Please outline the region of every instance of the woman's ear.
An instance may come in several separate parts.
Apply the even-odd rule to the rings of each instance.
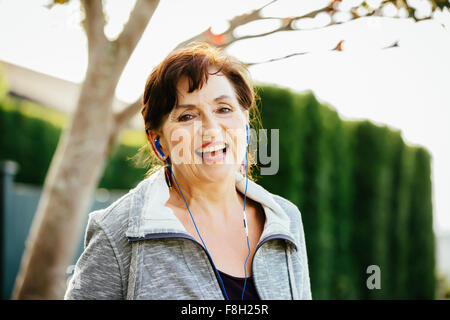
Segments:
[[[152,131],[154,130],[148,129],[146,130],[146,134],[147,140],[151,143],[153,143],[155,138],[156,138],[156,132]]]
[[[157,156],[160,160],[164,162],[164,158],[162,156],[157,150],[155,146],[155,139],[160,137],[160,133],[156,131],[152,130],[148,130],[146,131],[147,139],[153,151]]]

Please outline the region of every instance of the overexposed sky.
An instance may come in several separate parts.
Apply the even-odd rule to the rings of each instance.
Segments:
[[[400,129],[407,143],[425,146],[433,157],[432,170],[434,209],[435,214],[434,225],[436,231],[450,231],[450,59],[450,13],[446,11],[437,18],[445,24],[446,29],[434,20],[415,23],[411,20],[388,18],[365,18],[325,29],[278,33],[264,39],[245,40],[231,46],[227,51],[245,62],[266,60],[298,51],[307,51],[311,53],[276,62],[256,65],[249,69],[254,80],[288,87],[296,91],[313,90],[319,100],[331,104],[344,119],[368,119],[379,124],[386,124],[395,129]],[[67,5],[56,5],[50,10],[43,6],[48,0],[0,0],[0,59],[74,82],[82,82],[87,65],[86,39],[80,24],[81,17],[79,0],[71,0]],[[180,42],[211,26],[218,32],[226,27],[226,19],[265,4],[269,0],[227,1],[195,0],[191,1],[173,0],[162,0],[125,70],[116,91],[117,98],[131,103],[142,93],[146,78],[153,68]],[[112,39],[119,34],[133,4],[133,0],[110,0],[104,2],[109,21],[105,28],[106,35]],[[315,0],[303,1],[285,0],[264,10],[264,14],[270,16],[297,15],[319,7],[329,1]],[[269,21],[265,24],[255,23],[236,30],[241,34],[273,28],[277,21]],[[304,21],[302,27],[326,23],[326,17],[322,16],[315,21]],[[329,52],[340,40],[344,40],[344,52]],[[418,4],[424,14],[430,9],[423,0],[407,1]],[[385,13],[394,16],[404,14],[392,8]],[[398,40],[399,48],[381,49]],[[347,0],[342,5],[361,2],[357,0]],[[367,1],[376,5],[380,0]],[[341,15],[343,22],[348,17]]]

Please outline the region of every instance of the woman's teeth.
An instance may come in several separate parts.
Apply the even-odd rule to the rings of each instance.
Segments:
[[[227,147],[227,145],[225,144],[220,144],[218,145],[217,145],[209,147],[201,148],[197,151],[196,152],[200,157],[205,158],[213,157],[220,154],[225,153],[226,153]]]
[[[210,147],[201,148],[200,152],[203,153],[212,152],[225,149],[225,144],[221,144],[219,145],[218,145]]]

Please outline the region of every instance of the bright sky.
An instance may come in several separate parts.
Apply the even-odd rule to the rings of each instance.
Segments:
[[[432,170],[434,209],[434,226],[436,231],[450,231],[450,84],[450,13],[446,11],[435,18],[446,24],[446,29],[434,20],[417,23],[403,19],[362,19],[323,30],[279,33],[267,39],[246,40],[231,46],[227,51],[244,61],[261,61],[298,51],[307,51],[312,53],[275,62],[253,66],[250,71],[255,81],[271,83],[301,91],[312,89],[319,100],[331,104],[344,119],[366,119],[401,130],[406,143],[424,145],[433,157]],[[48,0],[0,0],[0,59],[74,82],[82,82],[87,65],[86,37],[79,23],[81,17],[79,0],[71,0],[69,4],[55,6],[50,10],[42,6]],[[141,94],[148,74],[177,44],[212,25],[214,30],[219,31],[226,27],[225,19],[265,4],[268,0],[191,1],[173,0],[162,0],[139,44],[132,56],[117,87],[116,95],[121,100],[132,102]],[[134,4],[133,0],[110,0],[104,2],[109,19],[104,31],[110,39],[116,37],[127,20],[129,12]],[[285,0],[264,10],[264,14],[272,16],[300,14],[319,7],[328,0],[301,1]],[[273,27],[273,20],[262,25],[256,23],[237,30],[242,34]],[[329,52],[341,39],[345,39],[343,52]],[[430,9],[423,0],[411,0],[425,13]],[[400,47],[391,49],[379,49],[390,44],[397,39]],[[322,17],[310,23],[327,23]],[[362,1],[344,0],[343,5]],[[387,10],[387,14],[395,15],[397,10]],[[381,0],[367,1],[376,4]]]

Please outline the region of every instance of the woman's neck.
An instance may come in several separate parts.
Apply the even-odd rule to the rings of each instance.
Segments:
[[[189,182],[180,174],[176,175],[177,181],[181,189],[183,195],[188,205],[191,212],[194,216],[199,214],[199,213],[208,215],[210,218],[214,218],[214,213],[220,212],[226,217],[231,214],[235,214],[236,208],[241,208],[243,204],[241,197],[236,189],[235,182],[235,176],[234,173],[226,177],[223,181],[215,182],[193,181]],[[171,203],[176,206],[184,209],[186,205],[175,182],[174,187],[171,193]]]

